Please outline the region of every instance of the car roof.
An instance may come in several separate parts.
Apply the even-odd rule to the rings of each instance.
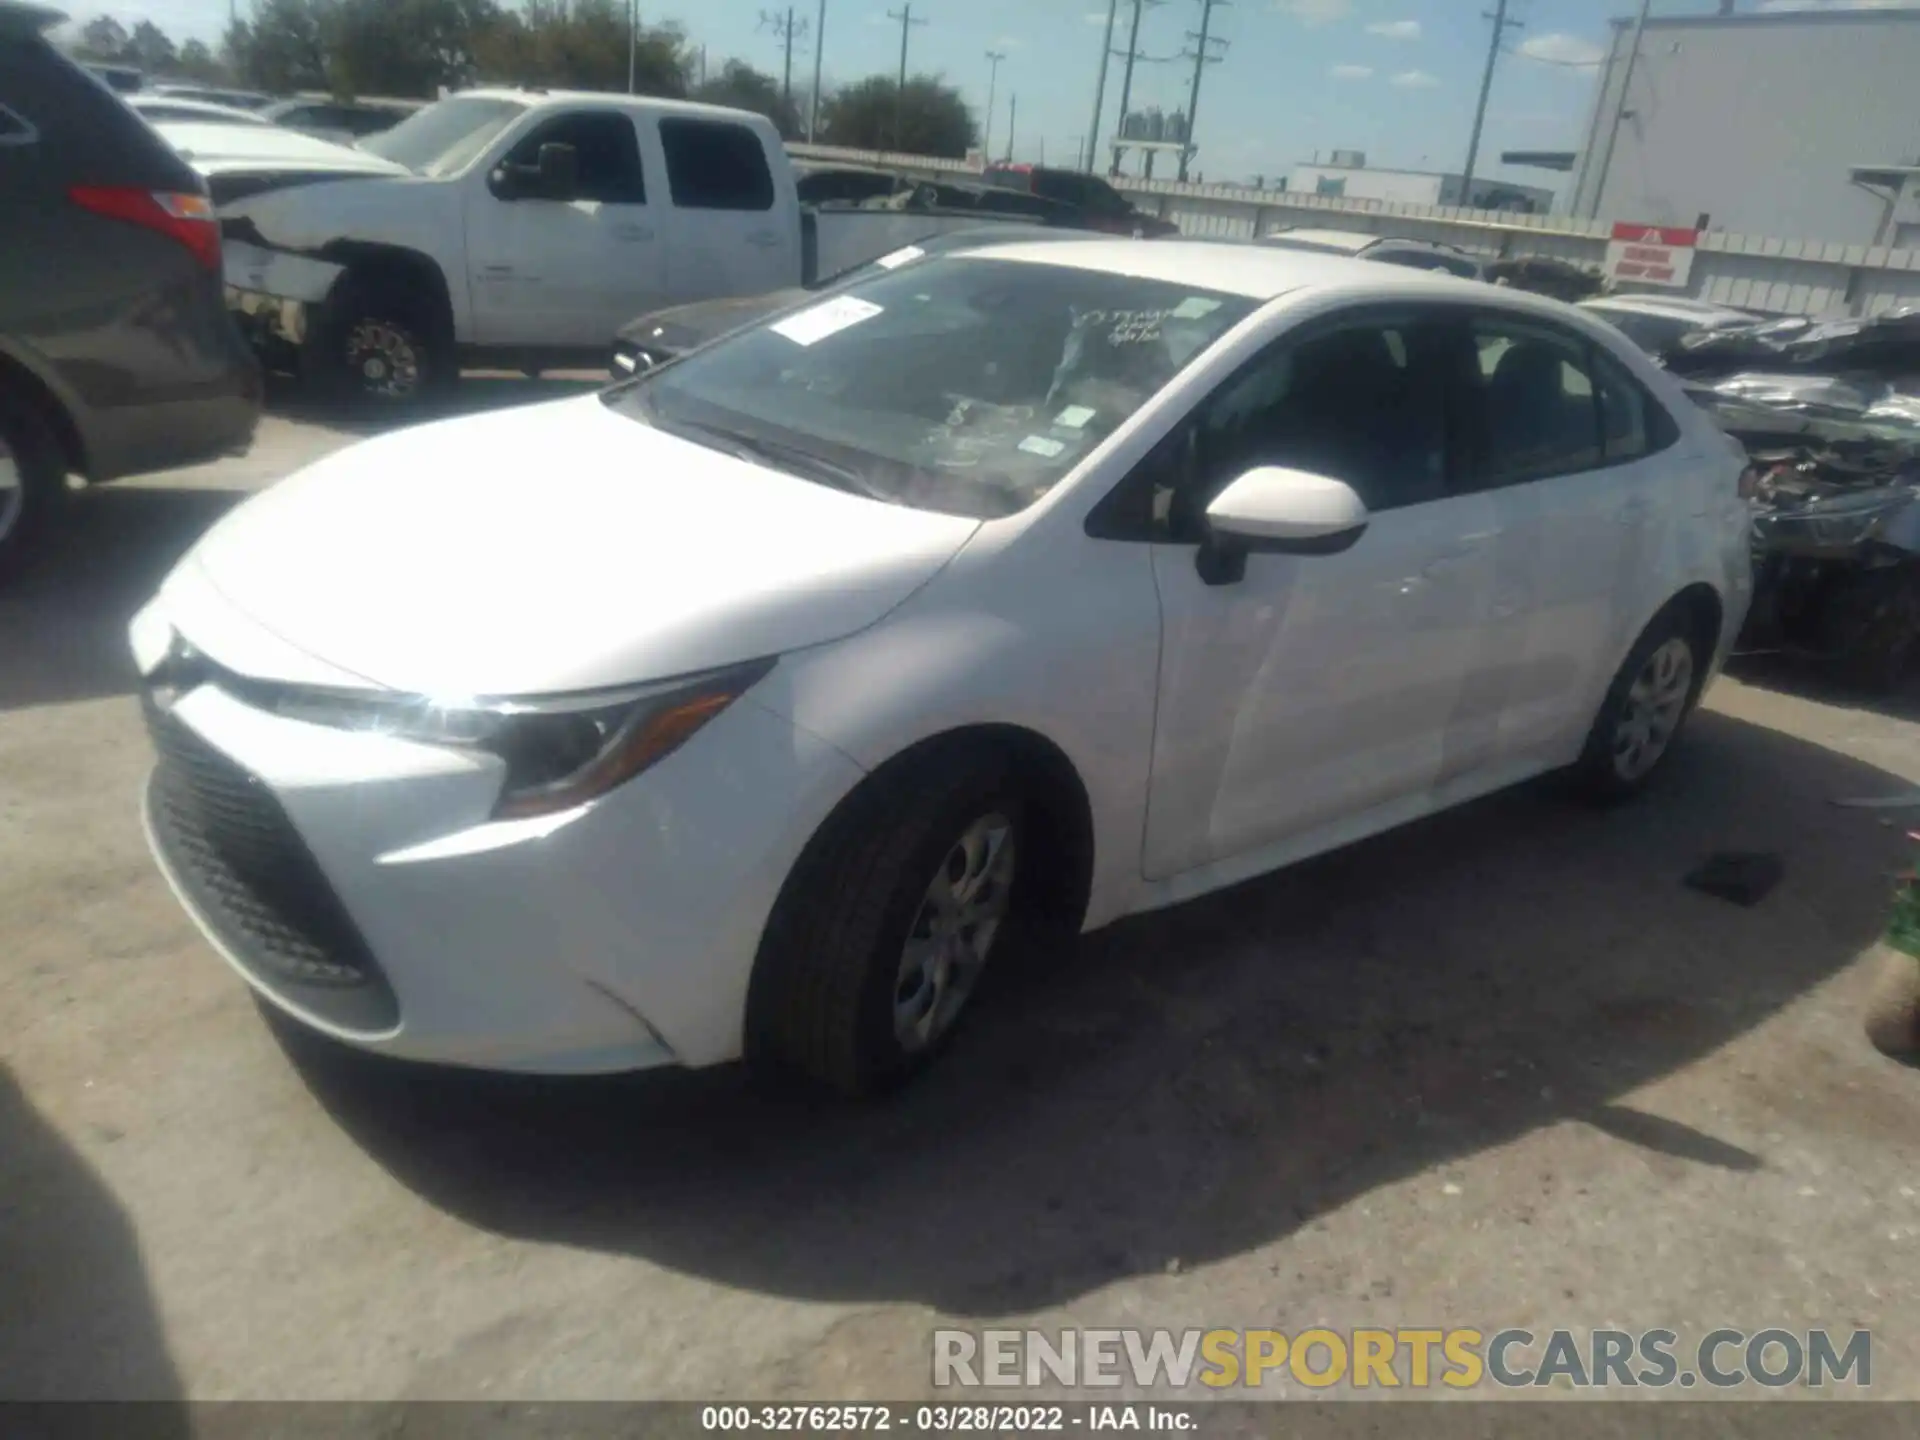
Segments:
[[[1386,266],[1357,257],[1274,247],[1174,239],[1086,238],[1040,244],[1016,243],[983,246],[968,253],[974,257],[1017,260],[1108,272],[1239,295],[1262,302],[1301,288],[1344,287],[1364,288],[1383,294],[1411,295],[1426,292],[1456,296],[1468,285],[1478,299],[1507,301],[1509,293],[1439,272]],[[1523,309],[1538,298],[1511,291],[1511,298]],[[1565,314],[1558,302],[1548,302],[1552,309]]]
[[[164,92],[140,92],[122,97],[136,111],[164,108],[175,111],[174,123],[193,124],[195,117],[203,117],[207,123],[242,123],[257,127],[269,126],[270,122],[257,113],[235,107]]]
[[[1664,316],[1678,319],[1732,317],[1759,318],[1737,308],[1689,298],[1631,294],[1592,297],[1578,303],[1587,308]]]
[[[736,108],[663,97],[577,90],[533,90],[508,87],[478,87],[454,92],[445,99],[483,99],[508,101],[533,107],[555,102],[591,102],[624,109],[639,109],[693,117],[772,123],[756,113]]]
[[[19,0],[0,0],[0,33],[18,33],[37,34],[63,22],[68,18],[64,12],[43,5],[23,3]]]
[[[1289,241],[1356,253],[1388,237],[1366,232],[1305,228],[1283,227],[1268,232],[1259,238],[1263,241]]]
[[[271,125],[254,126],[162,120],[153,125],[163,138],[202,174],[215,174],[267,164],[285,164],[308,169],[370,174],[408,174],[404,166],[369,153]]]

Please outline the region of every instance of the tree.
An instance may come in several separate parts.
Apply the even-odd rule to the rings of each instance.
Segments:
[[[252,21],[236,21],[230,26],[225,42],[232,65],[247,84],[273,94],[329,87],[323,26],[331,20],[334,7],[329,0],[257,0]]]
[[[229,78],[226,69],[215,57],[204,43],[198,40],[191,40],[181,47],[174,69],[182,78],[213,84],[223,83]]]
[[[331,0],[322,27],[329,87],[338,95],[432,96],[440,86],[457,87],[470,82],[475,72],[475,37],[500,21],[501,13],[492,0]]]
[[[902,91],[893,78],[882,75],[869,77],[824,98],[821,109],[821,139],[829,144],[866,149],[888,149],[916,154],[962,158],[976,141],[978,129],[960,92],[933,76],[913,76]]]
[[[143,20],[136,24],[127,45],[128,61],[148,73],[168,73],[177,64],[177,53],[173,41],[151,21]]]
[[[783,139],[795,139],[802,133],[803,127],[797,107],[790,98],[782,98],[777,79],[739,60],[728,60],[719,74],[693,89],[692,98],[703,102],[746,110],[761,114],[773,121]]]
[[[475,62],[479,74],[507,83],[625,92],[628,80],[626,5],[618,0],[528,0],[520,13],[509,11],[475,38]],[[691,57],[683,34],[676,26],[640,26],[635,33],[633,67],[637,93],[680,97],[687,93]]]
[[[90,59],[110,63],[129,63],[130,38],[124,27],[110,16],[101,15],[88,22],[80,34],[79,52]]]

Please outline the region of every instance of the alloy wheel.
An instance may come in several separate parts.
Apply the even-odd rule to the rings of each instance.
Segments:
[[[384,400],[403,400],[412,398],[420,388],[421,370],[418,346],[413,337],[401,327],[381,320],[364,319],[354,325],[346,337],[346,366],[365,394]]]
[[[1008,912],[1015,869],[1014,827],[1008,816],[995,812],[976,818],[955,841],[930,882],[914,918],[902,954],[893,996],[896,1039],[904,1051],[915,1054],[930,1047],[949,1030],[972,993]]]
[[[1648,774],[1666,751],[1678,729],[1691,694],[1693,674],[1693,651],[1685,639],[1675,635],[1653,650],[1631,684],[1611,739],[1611,753],[1615,772],[1622,781],[1636,781]]]

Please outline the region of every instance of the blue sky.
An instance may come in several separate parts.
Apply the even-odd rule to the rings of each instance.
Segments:
[[[1336,147],[1364,150],[1370,165],[1456,171],[1463,162],[1489,34],[1492,0],[1237,0],[1214,8],[1211,31],[1229,41],[1222,64],[1208,66],[1198,111],[1196,167],[1210,180],[1283,175],[1292,165]],[[1018,96],[1015,158],[1070,163],[1088,128],[1107,0],[914,0],[908,69],[939,74],[963,89],[979,114],[988,98],[989,50],[1003,51],[992,126],[996,156],[1005,146],[1010,96]],[[1492,162],[1502,148],[1576,148],[1610,18],[1632,12],[1632,0],[1509,0],[1510,16],[1524,24],[1508,34],[1489,107],[1481,171],[1546,186],[1560,178],[1543,172],[1503,170]],[[778,74],[781,49],[760,18],[785,0],[640,0],[645,21],[675,20],[707,51],[711,67],[735,55]],[[901,27],[887,16],[902,0],[827,0],[823,67],[829,83],[897,68]],[[108,12],[127,23],[144,15],[176,37],[218,38],[230,0],[64,0],[77,19]],[[1198,23],[1202,0],[1161,0],[1144,10],[1138,50],[1148,56],[1175,56]],[[1189,62],[1136,65],[1133,107],[1184,108],[1193,68]],[[1121,61],[1112,62],[1101,129],[1110,135],[1118,105]],[[1712,12],[1717,0],[1655,0],[1658,15]],[[1739,9],[1812,8],[1847,0],[1739,0]],[[811,34],[794,62],[796,93],[811,83]],[[1124,50],[1132,0],[1121,0],[1114,49]],[[813,27],[819,0],[795,0],[795,15]],[[1851,0],[1866,4],[1920,3],[1916,0]]]

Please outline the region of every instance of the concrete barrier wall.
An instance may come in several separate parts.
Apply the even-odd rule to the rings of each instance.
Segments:
[[[1114,183],[1140,208],[1173,221],[1185,235],[1242,241],[1283,225],[1347,229],[1449,244],[1485,258],[1545,257],[1597,268],[1604,258],[1611,222],[1553,215],[1532,215],[1246,189],[1241,187],[1122,177]],[[1873,315],[1920,302],[1920,250],[1709,232],[1700,237],[1688,293],[1696,298],[1776,314],[1850,313]],[[965,161],[797,144],[788,147],[797,158],[943,173],[975,173]]]

